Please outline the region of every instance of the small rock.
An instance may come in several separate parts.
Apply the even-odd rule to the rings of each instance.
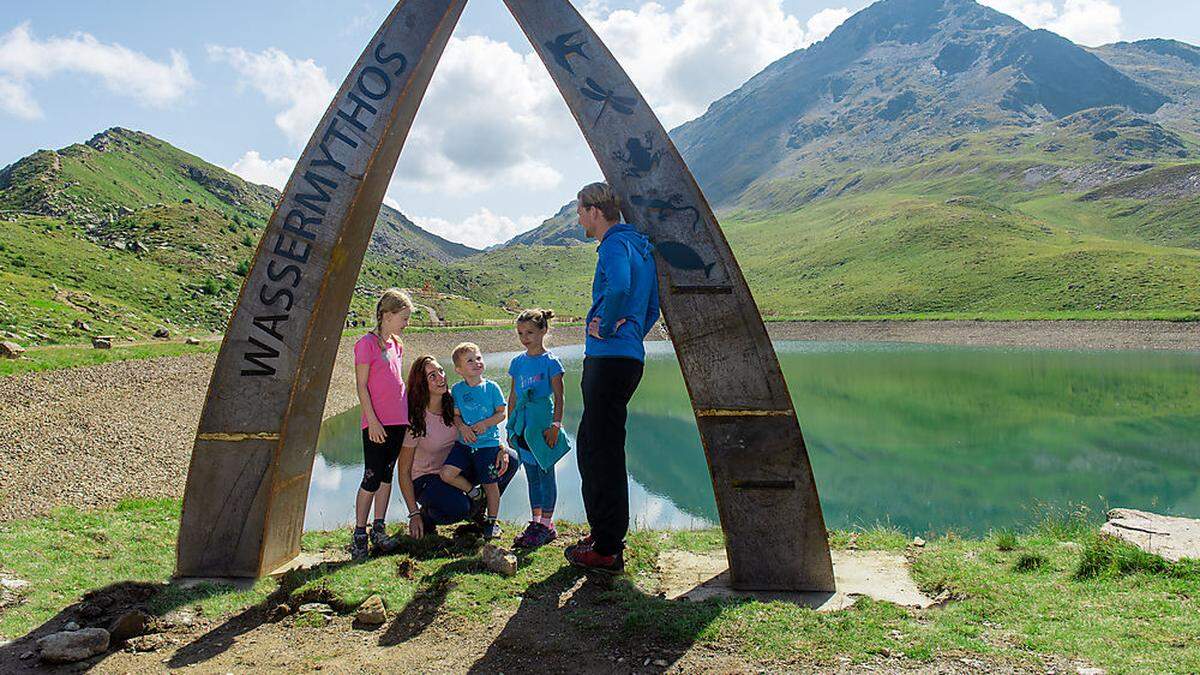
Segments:
[[[185,344],[190,345],[200,345],[201,343],[199,339],[193,337],[189,337],[185,340]]]
[[[661,659],[656,659],[651,663],[657,667],[665,667],[669,665],[669,661],[659,658]]]
[[[92,340],[92,344],[93,348],[103,350],[112,348],[112,339],[106,336],[104,337],[94,337]]]
[[[185,608],[170,612],[163,617],[163,623],[165,627],[171,627],[176,626],[185,627],[190,627],[194,625],[196,621],[196,614],[190,609]]]
[[[87,323],[80,319],[77,319],[72,322],[72,327],[78,330],[85,332],[90,332],[90,327]]]
[[[109,630],[111,639],[115,642],[123,642],[131,638],[140,636],[149,632],[152,625],[152,619],[146,612],[139,610],[131,610],[117,617],[110,625]]]
[[[281,603],[277,605],[268,613],[267,620],[272,623],[276,623],[287,617],[291,612],[290,606]]]
[[[365,625],[376,626],[385,623],[387,619],[387,613],[385,605],[380,595],[376,594],[371,596],[359,606],[356,615],[356,621]]]
[[[108,649],[110,638],[108,631],[100,628],[86,628],[75,631],[55,633],[42,638],[37,641],[37,646],[42,660],[51,663],[71,663],[81,661],[102,653]]]
[[[481,554],[482,560],[487,569],[505,576],[514,576],[517,571],[517,561],[516,557],[512,552],[492,544],[488,544],[482,548]]]
[[[302,613],[314,612],[322,614],[333,614],[334,612],[331,606],[325,603],[308,603],[301,605],[298,611]]]
[[[926,541],[922,538],[918,536],[919,537],[914,537],[913,542],[912,540],[912,545],[916,547],[923,547],[926,545]]]
[[[1080,667],[1076,669],[1077,675],[1106,675],[1106,670],[1098,667]]]
[[[167,644],[167,640],[166,636],[159,634],[149,634],[131,638],[126,641],[126,650],[132,652],[154,652],[161,648]]]
[[[9,359],[19,359],[26,350],[20,345],[14,342],[5,341],[0,343],[0,358]]]
[[[15,594],[23,593],[29,588],[30,584],[28,581],[13,577],[0,577],[0,589]]]
[[[30,650],[25,652],[20,655],[20,660],[27,660],[31,659],[36,655],[34,651]]]
[[[154,332],[153,337],[157,339],[169,339],[170,335],[170,331],[164,327],[160,327]]]
[[[73,621],[68,621],[63,628],[64,631],[80,631],[80,626],[77,622]]]

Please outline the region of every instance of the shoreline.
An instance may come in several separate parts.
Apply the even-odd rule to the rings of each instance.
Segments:
[[[0,522],[44,514],[59,505],[91,508],[111,506],[128,497],[179,497],[183,490],[194,437],[216,353],[206,353],[104,363],[100,365],[28,372],[0,378]],[[1007,322],[951,321],[924,322],[868,321],[846,322],[769,322],[768,331],[774,340],[906,342],[949,345],[1068,349],[1112,349],[1200,351],[1200,323],[1153,322],[1035,321]],[[515,351],[518,347],[510,329],[414,332],[405,335],[408,364],[419,354],[432,353],[449,369],[449,354],[458,342],[473,341],[486,353]],[[351,409],[358,403],[354,382],[352,348],[356,336],[342,337],[324,412],[325,419]],[[549,347],[582,343],[584,327],[576,325],[552,329]],[[66,476],[48,480],[45,472],[70,466]],[[649,339],[663,340],[662,330],[655,329]]]

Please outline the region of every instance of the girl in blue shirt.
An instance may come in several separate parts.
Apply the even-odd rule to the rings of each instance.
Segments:
[[[553,314],[552,310],[530,309],[520,314],[516,322],[517,335],[526,352],[515,357],[508,368],[512,383],[508,399],[508,407],[513,424],[521,428],[510,428],[510,438],[516,446],[527,476],[532,518],[527,528],[514,541],[514,546],[528,548],[537,547],[553,541],[557,535],[553,520],[557,497],[557,489],[554,464],[565,452],[566,438],[560,440],[564,400],[564,369],[560,361],[543,346]],[[552,399],[551,415],[545,415]],[[536,445],[540,452],[535,454],[531,445]],[[514,418],[519,409],[523,414]]]

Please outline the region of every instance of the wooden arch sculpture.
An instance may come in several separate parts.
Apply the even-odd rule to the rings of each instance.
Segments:
[[[179,576],[252,577],[272,572],[298,555],[317,436],[343,323],[379,208],[417,109],[467,0],[401,0],[386,19],[339,90],[297,164],[260,243],[219,353],[198,429],[185,494],[175,570]],[[657,246],[662,307],[691,398],[714,486],[735,588],[833,591],[834,579],[825,526],[806,448],[778,361],[748,286],[704,196],[659,121],[610,52],[568,0],[504,0],[547,67],[610,183],[622,199],[625,219],[640,228]]]

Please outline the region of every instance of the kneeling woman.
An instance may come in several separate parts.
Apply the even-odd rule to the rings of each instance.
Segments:
[[[437,525],[446,525],[467,520],[474,512],[481,512],[470,497],[459,488],[442,481],[439,472],[459,435],[454,425],[454,402],[449,393],[444,369],[434,357],[426,355],[419,358],[413,363],[407,382],[409,425],[400,454],[397,467],[399,486],[409,511],[409,534],[416,539],[435,532]],[[517,455],[510,449],[508,453],[509,461],[501,469],[499,488],[502,493],[516,473],[519,465]],[[479,480],[466,469],[460,476],[476,487]],[[471,491],[480,493],[475,501],[482,499],[481,490]]]

